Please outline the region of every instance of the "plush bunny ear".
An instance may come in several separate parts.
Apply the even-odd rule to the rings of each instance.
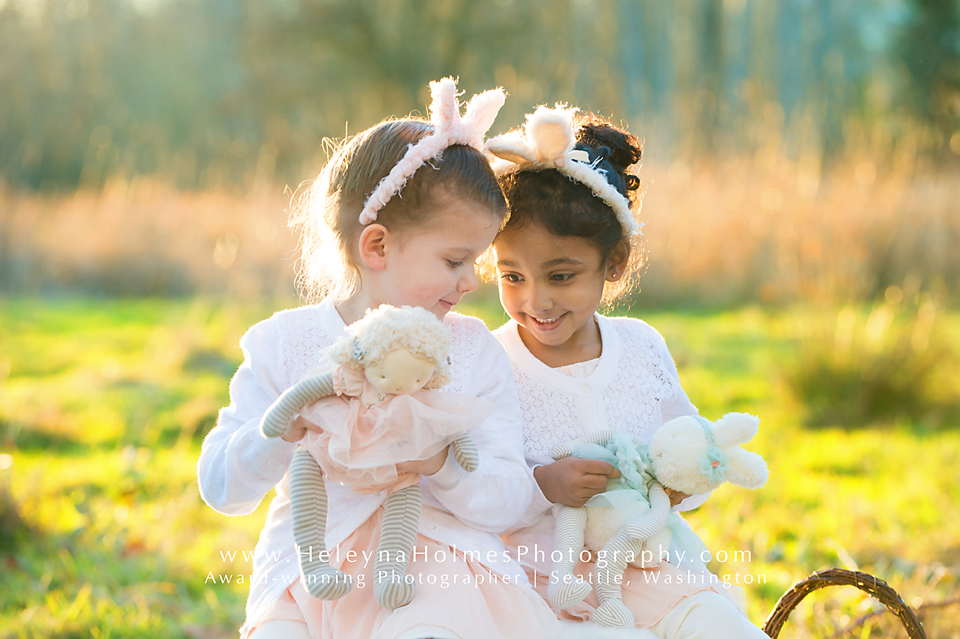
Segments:
[[[745,443],[752,439],[758,433],[759,418],[746,413],[728,413],[716,421],[712,431],[716,444],[721,447]]]
[[[557,108],[551,109],[541,105],[533,114],[529,115],[525,127],[527,137],[531,142],[537,156],[536,160],[550,162],[554,161],[573,147],[575,143],[573,120],[573,115],[577,109],[573,108]]]
[[[519,164],[532,163],[536,161],[536,157],[530,148],[527,141],[520,131],[512,131],[495,137],[488,140],[486,144],[486,149],[491,153],[497,157],[515,164]]]
[[[430,106],[431,120],[435,127],[442,129],[449,129],[461,120],[459,105],[457,98],[456,83],[452,78],[447,77],[440,80],[430,82],[432,101]]]
[[[485,91],[473,97],[468,103],[461,121],[471,129],[474,145],[479,148],[483,145],[483,138],[492,125],[497,115],[504,104],[506,94],[502,88]]]
[[[730,467],[725,474],[727,481],[742,487],[750,489],[756,489],[761,487],[765,484],[768,477],[768,470],[765,460],[758,454],[738,447],[728,452],[729,463]]]

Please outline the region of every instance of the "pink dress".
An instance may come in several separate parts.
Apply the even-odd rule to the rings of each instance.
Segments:
[[[363,374],[348,368],[338,367],[334,371],[334,388],[337,394],[314,403],[300,412],[303,418],[321,427],[323,432],[309,431],[301,442],[318,462],[328,480],[343,484],[360,494],[376,493],[386,490],[391,493],[419,482],[419,474],[398,472],[396,466],[398,462],[428,459],[441,451],[455,435],[466,431],[482,422],[494,409],[491,401],[461,394],[421,391],[408,395],[389,396],[374,404],[364,405],[360,397],[375,395]]]

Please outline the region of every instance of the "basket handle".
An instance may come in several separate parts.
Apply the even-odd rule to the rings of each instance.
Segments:
[[[817,572],[796,584],[780,598],[764,624],[763,631],[773,639],[777,638],[781,629],[792,611],[804,597],[817,590],[831,585],[851,585],[869,594],[877,599],[892,613],[900,619],[910,639],[926,639],[926,635],[921,623],[913,611],[885,581],[867,573],[836,568]]]

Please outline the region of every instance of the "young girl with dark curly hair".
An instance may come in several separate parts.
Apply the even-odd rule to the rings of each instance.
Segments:
[[[555,503],[578,507],[606,489],[608,480],[620,473],[608,462],[570,457],[554,462],[550,452],[558,445],[599,430],[616,429],[647,439],[664,423],[678,416],[698,414],[680,384],[677,370],[662,336],[640,319],[601,316],[597,311],[633,290],[641,261],[638,223],[640,179],[630,171],[641,159],[641,144],[635,136],[596,117],[558,106],[555,110],[542,107],[528,117],[523,128],[488,141],[486,148],[501,159],[494,164],[510,208],[510,218],[493,243],[501,302],[512,320],[495,332],[510,357],[519,391],[523,419],[525,455],[535,477],[534,500],[517,529],[505,538],[538,589],[561,618],[649,628],[657,636],[683,639],[765,637],[761,630],[750,623],[723,583],[707,570],[700,557],[681,556],[671,547],[670,556],[651,568],[628,568],[622,584],[623,598],[633,620],[607,620],[598,615],[596,594],[583,583],[551,579]],[[671,494],[671,503],[682,511],[701,505],[707,495]],[[571,567],[588,582],[595,563],[572,558]]]

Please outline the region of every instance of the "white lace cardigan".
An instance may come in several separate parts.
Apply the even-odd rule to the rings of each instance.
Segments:
[[[254,555],[253,573],[246,611],[248,622],[260,615],[299,575],[292,530],[288,468],[297,444],[262,437],[258,424],[267,407],[286,389],[317,364],[320,352],[344,334],[345,325],[332,303],[326,303],[283,311],[253,326],[240,341],[245,360],[230,383],[230,405],[221,410],[216,427],[205,437],[198,465],[199,489],[206,503],[225,515],[251,514],[271,488],[277,489]],[[478,551],[484,565],[521,583],[527,582],[522,568],[508,557],[498,533],[510,527],[521,517],[530,502],[532,489],[529,467],[524,463],[517,395],[509,363],[502,348],[480,320],[450,312],[444,321],[452,330],[452,382],[442,390],[487,398],[497,405],[487,419],[470,431],[481,453],[478,471],[466,474],[450,455],[441,470],[421,482],[425,501],[419,531],[427,537],[466,551]],[[329,509],[326,543],[331,550],[345,539],[377,510],[386,494],[360,495],[341,485],[327,482]]]
[[[638,435],[647,440],[665,422],[678,416],[698,414],[681,386],[676,367],[663,338],[653,327],[640,320],[629,318],[609,318],[595,314],[601,335],[602,351],[595,370],[585,378],[572,377],[543,363],[528,350],[519,336],[517,322],[511,321],[493,332],[503,345],[512,364],[520,398],[525,456],[531,468],[553,462],[551,453],[557,445],[599,430],[614,428]],[[534,480],[533,499],[525,515],[504,540],[524,565],[541,571],[549,568],[553,541],[554,518],[551,510],[554,504],[547,500]],[[697,495],[684,500],[676,509],[685,510],[700,506],[708,496]]]

